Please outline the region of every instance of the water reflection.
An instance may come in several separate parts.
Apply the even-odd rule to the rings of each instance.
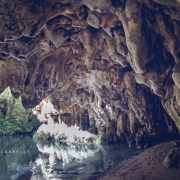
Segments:
[[[12,180],[16,179],[21,175],[29,171],[29,164],[31,161],[35,161],[36,158],[38,154],[38,150],[36,145],[30,137],[0,137],[0,179],[3,180],[8,180],[12,179]]]
[[[45,179],[85,179],[91,175],[105,171],[111,166],[115,163],[126,159],[139,151],[130,149],[124,144],[109,146],[102,146],[82,144],[61,144],[55,143],[43,144],[37,143],[36,145],[30,137],[10,137],[0,137],[0,179],[4,180],[9,179],[15,180],[16,179],[33,179],[37,179],[41,180]]]

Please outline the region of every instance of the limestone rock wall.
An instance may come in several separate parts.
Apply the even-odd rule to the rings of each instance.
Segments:
[[[100,0],[96,1],[84,0],[20,0],[9,1],[0,0],[0,92],[9,86],[15,98],[21,96],[23,104],[26,108],[34,107],[40,103],[44,98],[49,97],[64,122],[71,126],[76,124],[82,129],[101,136],[103,142],[115,142],[121,140],[126,140],[130,146],[145,145],[147,141],[170,134],[177,133],[180,128],[180,37],[180,4],[179,0],[174,1],[156,0]]]

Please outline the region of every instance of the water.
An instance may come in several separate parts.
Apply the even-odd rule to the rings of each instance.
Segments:
[[[113,165],[118,162],[122,161],[140,152],[141,151],[129,149],[125,144],[111,145],[101,146],[78,144],[63,144],[53,143],[43,144],[35,143],[31,137],[0,137],[0,180],[29,180],[27,179],[36,180],[49,180],[72,179],[74,180],[87,179],[89,176],[103,172],[107,170]]]

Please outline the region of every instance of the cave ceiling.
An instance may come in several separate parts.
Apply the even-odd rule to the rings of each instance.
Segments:
[[[17,98],[21,96],[24,107],[29,108],[35,107],[48,96],[54,106],[60,114],[62,120],[70,126],[77,124],[82,129],[96,134],[100,133],[105,141],[111,142],[123,139],[132,144],[144,143],[145,139],[160,136],[164,133],[176,133],[180,127],[180,34],[180,4],[179,0],[172,1],[168,0],[100,0],[96,1],[88,0],[15,0],[11,1],[0,0],[0,89],[1,93],[7,86],[11,89],[13,96]]]

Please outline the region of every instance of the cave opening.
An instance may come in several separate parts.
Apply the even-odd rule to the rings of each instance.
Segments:
[[[12,94],[10,89],[8,86],[0,95],[0,134],[1,132],[0,141],[0,164],[1,168],[0,175],[1,178],[18,178],[31,176],[31,178],[37,178],[41,177],[50,178],[75,178],[73,177],[79,178],[88,177],[92,174],[98,174],[105,171],[116,163],[128,158],[135,154],[139,154],[142,150],[133,149],[129,149],[127,145],[124,143],[113,145],[101,145],[97,135],[81,130],[77,125],[69,126],[63,122],[62,122],[60,113],[55,109],[49,97],[42,100],[38,105],[31,109],[26,110],[23,106],[21,101],[21,97],[15,99]],[[17,166],[17,174],[13,174]],[[16,163],[16,167],[12,165]],[[9,175],[5,172],[8,171]]]
[[[41,101],[39,105],[32,109],[33,114],[36,115],[38,120],[40,121],[41,125],[37,131],[35,135],[35,138],[41,141],[41,138],[45,138],[42,136],[47,136],[48,138],[48,134],[50,139],[54,138],[55,141],[62,143],[78,143],[76,144],[83,143],[87,144],[85,143],[99,144],[97,136],[86,131],[84,131],[78,126],[75,124],[73,125],[65,124],[68,123],[67,120],[64,122],[62,120],[62,116],[69,119],[68,120],[68,121],[72,121],[70,115],[68,118],[68,113],[64,113],[62,114],[56,110],[51,102],[50,98],[46,98]]]

